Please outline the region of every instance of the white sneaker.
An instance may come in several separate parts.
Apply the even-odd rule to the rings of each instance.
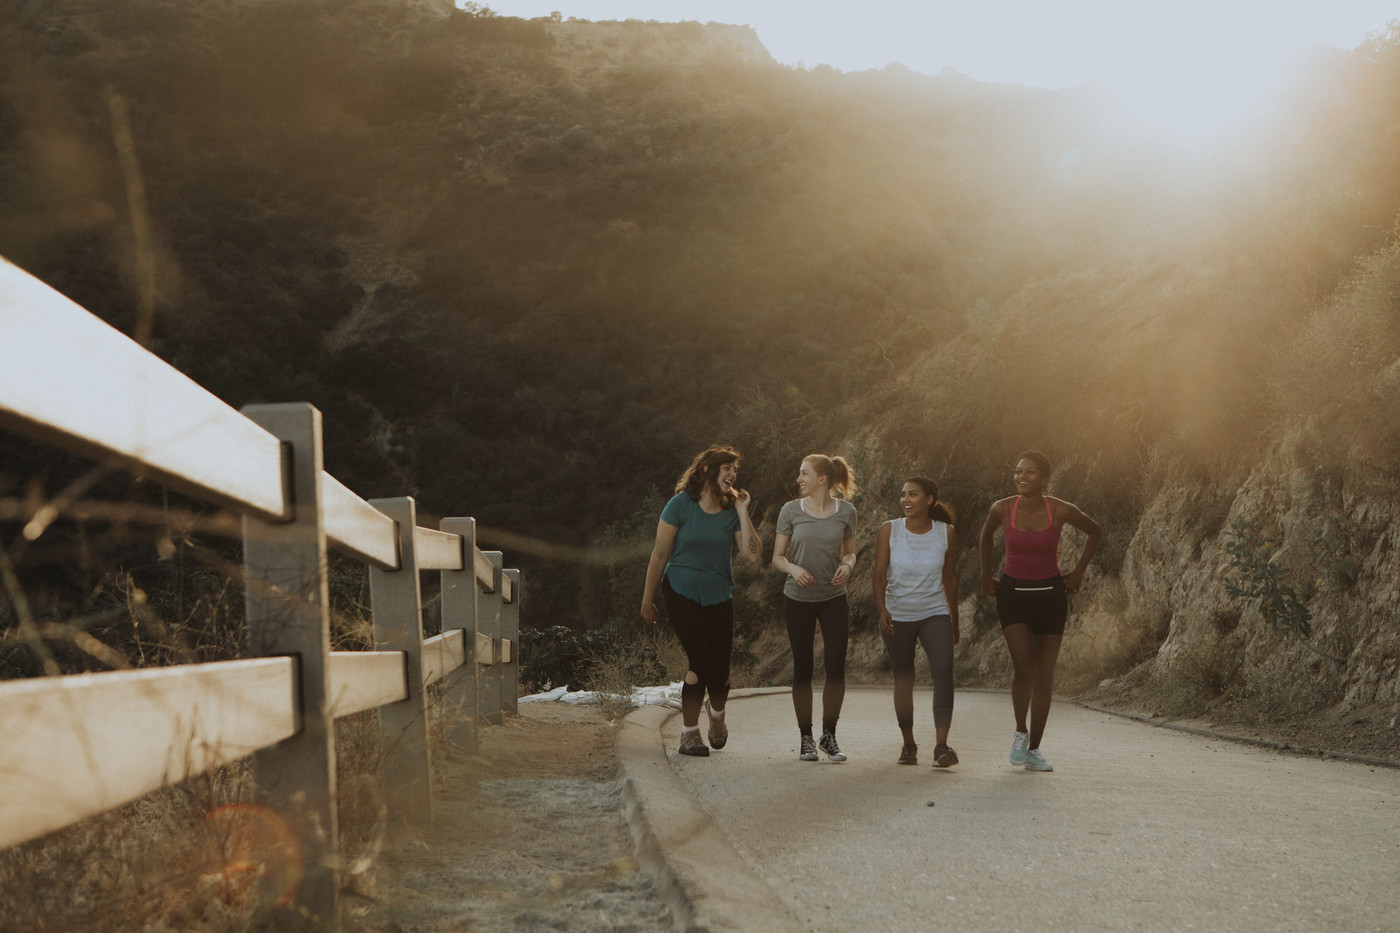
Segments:
[[[1038,749],[1026,751],[1025,769],[1035,771],[1050,772],[1054,769]]]
[[[1017,766],[1024,765],[1027,759],[1028,742],[1029,738],[1028,733],[1016,731],[1013,735],[1013,740],[1009,755],[1010,764]]]

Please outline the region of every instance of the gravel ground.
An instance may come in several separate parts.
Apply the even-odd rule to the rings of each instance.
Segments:
[[[466,931],[567,931],[571,933],[671,931],[671,914],[654,889],[652,878],[633,863],[631,840],[623,820],[615,750],[615,729],[597,708],[552,704],[521,704],[519,715],[483,732],[479,755],[442,767],[434,825],[417,837],[398,840],[384,851],[366,896],[349,898],[346,927],[356,933],[458,933]]]

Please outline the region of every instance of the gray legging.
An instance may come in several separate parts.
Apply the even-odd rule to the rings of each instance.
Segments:
[[[935,727],[950,727],[954,701],[953,664],[954,649],[950,616],[945,613],[914,622],[893,621],[894,635],[882,634],[892,665],[894,680],[894,703],[898,725],[905,730],[913,727],[913,699],[915,642],[921,643],[928,659],[934,685],[933,710]]]

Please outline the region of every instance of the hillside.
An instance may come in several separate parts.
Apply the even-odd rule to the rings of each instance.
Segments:
[[[0,24],[0,253],[151,346],[232,404],[306,398],[326,412],[327,467],[365,497],[413,491],[425,513],[477,515],[485,542],[526,549],[527,625],[628,629],[661,493],[697,448],[720,439],[744,449],[743,480],[771,521],[804,452],[843,452],[858,466],[867,546],[905,474],[927,471],[944,483],[969,545],[1016,452],[1039,446],[1059,465],[1052,491],[1092,511],[1111,532],[1065,648],[1071,684],[1153,684],[1203,709],[1235,702],[1267,681],[1317,683],[1318,702],[1395,711],[1395,508],[1398,255],[1390,239],[1400,201],[1392,133],[1400,106],[1400,51],[1394,34],[1323,63],[1282,110],[1277,129],[1206,172],[1124,140],[1083,95],[920,76],[896,67],[856,74],[777,67],[742,29],[700,24],[575,24],[359,0],[201,5],[179,0],[7,4]],[[1223,586],[1236,519],[1259,536],[1233,574],[1283,567],[1311,613],[1311,639],[1285,637]],[[25,555],[47,588],[114,602],[111,568],[71,560],[65,538]],[[76,467],[21,449],[0,466],[7,497],[60,488]],[[987,606],[969,599],[963,674],[995,681],[1005,668]],[[756,641],[772,621],[778,579],[744,578],[740,627]],[[857,581],[857,625],[872,640],[866,557]],[[592,544],[623,548],[623,563],[577,563],[572,557]],[[126,571],[160,577],[166,570],[146,555]],[[1201,658],[1224,655],[1240,663],[1200,674]],[[975,579],[972,553],[963,555],[965,595]],[[763,661],[780,677],[781,647]]]

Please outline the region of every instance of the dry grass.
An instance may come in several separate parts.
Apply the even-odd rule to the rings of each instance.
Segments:
[[[1333,703],[1332,690],[1323,679],[1309,675],[1297,675],[1284,671],[1257,666],[1246,671],[1243,682],[1234,692],[1233,712],[1240,721],[1251,724],[1297,722]]]
[[[249,759],[193,780],[149,794],[125,806],[0,853],[0,933],[37,933],[41,931],[116,933],[138,929],[152,933],[241,933],[268,929],[268,910],[287,892],[262,858],[258,838],[281,824],[250,802],[256,798]],[[379,773],[378,731],[372,712],[337,721],[338,811],[344,883],[349,890],[360,890],[385,839],[385,820]]]
[[[1189,644],[1168,661],[1160,665],[1148,685],[1148,695],[1160,712],[1169,717],[1196,717],[1202,715],[1237,683],[1241,665],[1242,645],[1238,638],[1223,636]]]

